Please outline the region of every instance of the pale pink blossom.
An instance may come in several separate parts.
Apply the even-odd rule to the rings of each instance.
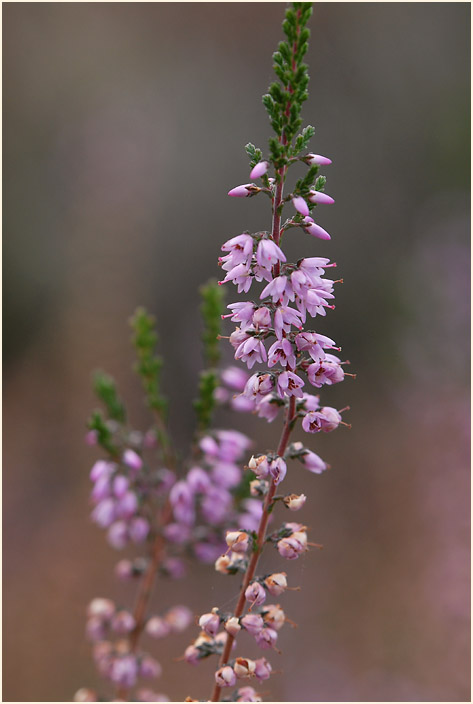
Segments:
[[[277,386],[278,392],[281,398],[288,396],[294,396],[302,399],[303,395],[302,389],[304,385],[304,381],[292,371],[285,371],[278,375],[277,382]]]

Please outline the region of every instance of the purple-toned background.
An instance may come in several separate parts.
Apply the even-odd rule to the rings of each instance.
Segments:
[[[147,421],[133,374],[127,320],[137,304],[145,304],[158,318],[166,367],[164,384],[171,401],[171,428],[181,448],[193,431],[192,401],[199,365],[196,287],[217,272],[216,259],[221,242],[243,230],[268,228],[267,202],[228,200],[227,189],[247,180],[248,167],[243,145],[249,140],[264,148],[270,131],[260,98],[272,77],[270,56],[281,36],[282,3],[16,3],[4,5],[4,420],[4,701],[69,700],[79,686],[93,686],[97,680],[83,633],[85,604],[95,595],[113,596],[123,603],[132,596],[110,576],[115,556],[88,519],[88,470],[96,454],[82,444],[84,421],[94,404],[89,382],[91,370],[99,366],[116,375],[137,424]],[[346,283],[338,289],[337,308],[319,327],[342,344],[359,378],[324,392],[324,401],[339,408],[349,404],[352,427],[310,443],[333,467],[319,478],[292,466],[286,486],[310,495],[302,517],[325,548],[289,565],[290,581],[303,589],[284,597],[284,609],[300,626],[281,635],[282,656],[270,656],[279,673],[268,684],[268,698],[286,701],[469,701],[469,330],[469,6],[464,3],[317,3],[311,23],[312,40],[308,57],[312,79],[303,117],[317,128],[313,150],[333,157],[326,190],[337,199],[319,221],[334,235],[330,244],[295,231],[291,251],[334,258]],[[196,614],[234,598],[238,584],[199,565],[187,581],[161,585],[155,603],[166,607],[186,600]],[[208,697],[213,662],[195,669],[175,660],[193,634],[188,634],[153,648],[166,670],[160,689],[175,699]],[[271,447],[279,431],[263,422],[237,416],[238,428],[253,432],[259,448]]]

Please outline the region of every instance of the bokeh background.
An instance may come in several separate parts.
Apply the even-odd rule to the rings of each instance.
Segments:
[[[166,366],[164,385],[171,402],[170,424],[178,446],[185,449],[193,430],[192,402],[200,363],[197,287],[218,272],[216,261],[222,241],[243,231],[268,228],[267,199],[227,199],[227,189],[248,180],[246,141],[264,147],[270,130],[260,98],[272,78],[271,55],[279,39],[284,3],[7,3],[4,7],[4,701],[69,701],[77,688],[98,683],[84,634],[84,607],[95,594],[129,601],[131,594],[110,574],[116,557],[88,518],[88,470],[97,453],[83,444],[84,422],[95,403],[90,388],[91,370],[101,366],[116,376],[138,426],[148,421],[132,371],[127,319],[139,303],[157,314]],[[351,428],[310,442],[333,468],[319,477],[294,466],[290,487],[310,495],[302,517],[325,548],[289,565],[290,581],[303,589],[283,598],[288,615],[301,625],[282,636],[283,656],[271,656],[278,673],[268,684],[266,698],[283,701],[469,701],[469,311],[469,3],[317,3],[311,23],[310,94],[303,117],[317,128],[312,150],[332,157],[326,189],[337,201],[318,218],[334,237],[328,244],[296,231],[290,247],[303,254],[332,257],[346,283],[338,289],[337,308],[318,328],[341,343],[359,378],[323,392],[326,404],[350,407]],[[160,689],[174,699],[207,698],[213,662],[195,669],[174,660],[192,636],[188,634],[153,648],[166,670]],[[158,607],[186,601],[197,614],[232,598],[239,587],[200,565],[189,580],[162,585]],[[278,429],[241,415],[221,420],[253,433],[261,449],[273,445]]]

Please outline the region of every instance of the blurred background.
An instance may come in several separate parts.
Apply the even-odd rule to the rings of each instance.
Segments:
[[[215,264],[221,242],[247,229],[254,231],[270,227],[267,199],[228,199],[227,190],[248,180],[247,141],[265,149],[270,127],[260,99],[272,79],[271,54],[280,38],[284,3],[8,3],[3,6],[4,54],[4,701],[66,701],[80,687],[99,683],[84,636],[84,609],[93,596],[109,596],[127,604],[132,594],[110,574],[117,557],[88,517],[89,469],[98,452],[83,445],[85,421],[95,403],[90,387],[91,371],[100,366],[116,376],[138,426],[149,422],[133,374],[128,319],[138,304],[157,315],[165,364],[164,386],[171,403],[170,425],[178,446],[185,449],[193,430],[192,402],[200,363],[197,287],[219,271]],[[332,157],[327,186],[337,205],[319,210],[319,223],[333,234],[329,243],[292,230],[289,252],[335,259],[345,283],[337,289],[337,309],[317,326],[339,342],[358,377],[323,393],[324,402],[337,407],[352,406],[346,418],[354,427],[308,442],[333,468],[317,477],[294,465],[290,488],[310,495],[301,516],[323,548],[288,566],[290,581],[303,589],[284,597],[283,606],[300,628],[286,630],[280,639],[283,656],[270,656],[277,673],[266,685],[266,698],[281,701],[469,701],[469,250],[470,9],[468,3],[317,3],[311,22],[310,97],[304,109],[305,122],[317,126],[311,150]],[[159,688],[173,699],[207,698],[214,662],[195,668],[175,661],[195,632],[150,646],[166,670]],[[235,595],[239,587],[200,565],[189,580],[162,584],[156,607],[188,602],[196,614]],[[260,449],[275,445],[278,428],[239,414],[221,421],[252,433]]]

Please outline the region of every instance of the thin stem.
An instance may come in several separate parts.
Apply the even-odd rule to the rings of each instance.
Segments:
[[[139,644],[139,640],[145,626],[147,610],[152,593],[157,571],[162,560],[165,548],[165,540],[161,532],[155,538],[150,551],[151,559],[140,585],[136,600],[133,616],[136,624],[128,639],[129,653],[135,653]],[[161,519],[161,525],[164,526],[169,521],[171,514],[171,506],[169,500],[164,506]],[[117,697],[127,702],[130,693],[129,688],[119,687],[117,690]]]
[[[263,549],[266,537],[266,531],[270,513],[269,510],[275,494],[277,486],[272,478],[264,503],[262,515],[260,521],[257,534],[256,546],[254,550],[249,564],[244,577],[234,615],[237,619],[242,616],[245,606],[245,592],[247,588],[254,576],[260,555]],[[289,402],[285,422],[281,436],[277,453],[281,457],[284,455],[290,436],[292,428],[292,423],[295,413],[295,397],[291,396]],[[228,633],[225,645],[219,664],[219,668],[225,665],[229,658],[231,650],[235,637]],[[220,701],[221,687],[217,684],[215,684],[210,701],[215,702]]]

